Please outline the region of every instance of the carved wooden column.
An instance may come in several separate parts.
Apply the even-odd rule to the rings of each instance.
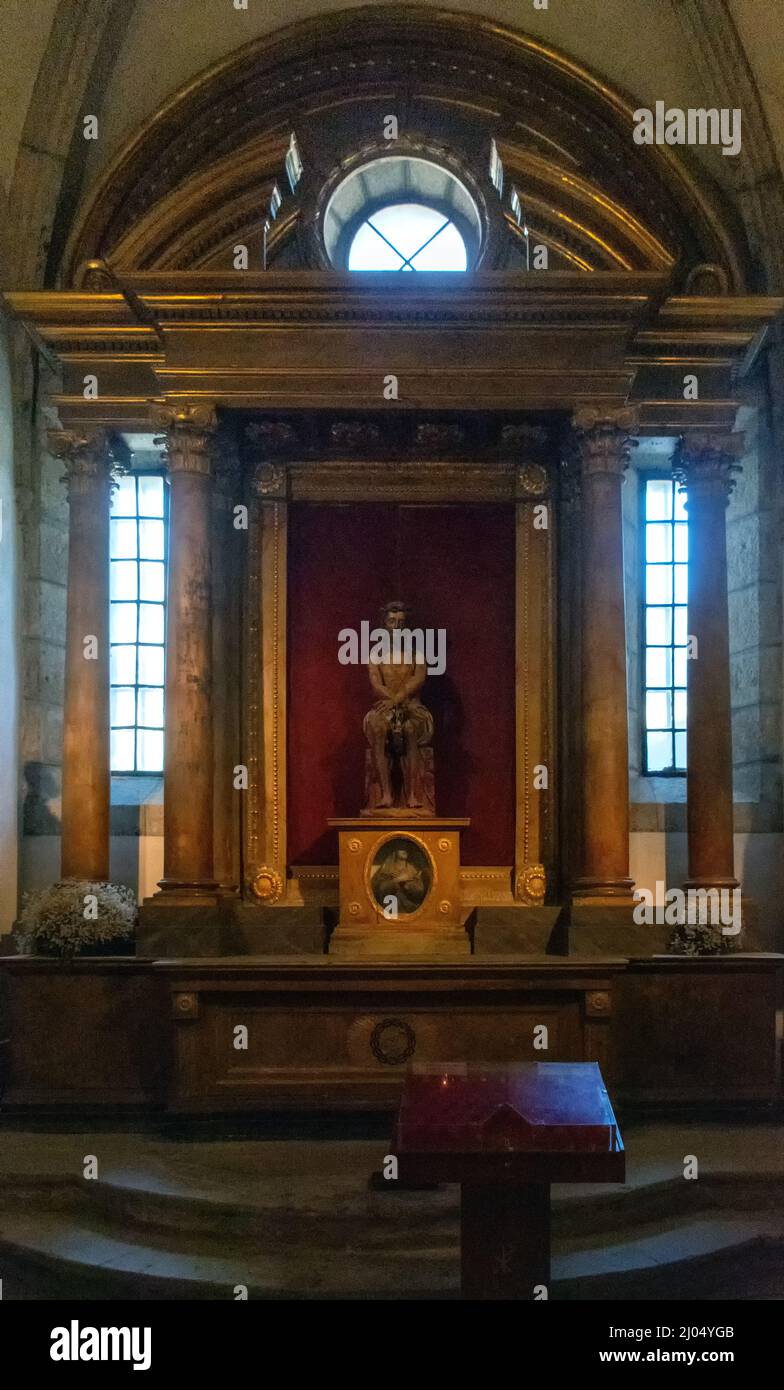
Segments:
[[[688,632],[695,645],[688,667],[687,743],[687,813],[689,873],[687,888],[738,887],[734,866],[732,749],[726,530],[726,511],[742,446],[742,434],[714,436],[696,432],[683,438],[677,456],[676,476],[688,490],[687,504],[689,553]]]
[[[630,899],[633,882],[629,877],[629,803],[626,647],[621,489],[632,443],[629,434],[635,423],[634,411],[627,409],[603,413],[588,408],[576,412],[573,422],[580,455],[582,540],[581,747],[581,873],[573,888],[574,899]]]
[[[166,665],[166,716],[164,798],[164,876],[157,900],[177,904],[209,904],[217,901],[213,862],[213,774],[211,533],[212,521],[212,446],[217,423],[214,408],[201,404],[154,408],[154,424],[166,427],[165,446],[171,484]]]
[[[221,889],[232,893],[238,889],[240,873],[240,800],[244,792],[234,787],[234,769],[240,762],[240,600],[241,578],[240,550],[249,530],[242,528],[243,515],[235,516],[235,507],[243,503],[240,470],[234,439],[219,435],[216,448],[212,535],[214,776],[214,873]]]
[[[101,881],[109,879],[110,839],[109,548],[111,452],[107,434],[102,428],[78,433],[52,432],[48,438],[52,453],[66,462],[70,515],[67,600],[63,753],[61,877]]]

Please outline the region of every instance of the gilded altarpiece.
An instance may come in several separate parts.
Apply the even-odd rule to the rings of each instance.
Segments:
[[[338,905],[338,865],[290,864],[287,842],[287,707],[289,672],[287,599],[288,581],[289,512],[292,504],[395,503],[426,506],[505,504],[514,509],[515,583],[514,670],[507,673],[514,690],[514,855],[512,863],[462,865],[461,882],[463,906],[540,905],[558,890],[556,737],[554,733],[556,501],[550,464],[525,456],[483,461],[431,458],[390,461],[364,458],[313,460],[270,458],[261,447],[253,451],[245,464],[249,526],[244,587],[242,762],[248,767],[249,785],[243,801],[243,893],[248,900],[267,906]],[[450,814],[471,816],[470,805],[443,808]],[[545,436],[534,427],[521,426],[521,438]],[[249,436],[264,439],[263,427],[251,426]],[[363,787],[357,785],[357,812]]]

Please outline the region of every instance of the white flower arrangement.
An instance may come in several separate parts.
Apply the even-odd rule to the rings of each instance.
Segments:
[[[679,923],[674,928],[668,943],[668,953],[689,956],[708,956],[731,953],[735,948],[733,944],[722,932],[720,928],[710,923]]]
[[[66,958],[81,954],[89,954],[92,948],[101,948],[112,942],[132,941],[138,914],[135,896],[127,887],[115,883],[71,879],[59,881],[44,889],[25,894],[15,933],[18,950],[23,954],[58,955]]]

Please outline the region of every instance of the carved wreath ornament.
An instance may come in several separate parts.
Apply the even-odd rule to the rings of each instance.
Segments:
[[[416,1046],[416,1035],[410,1025],[404,1020],[397,1018],[386,1018],[377,1023],[373,1029],[370,1039],[370,1046],[374,1055],[379,1062],[386,1065],[401,1065],[414,1054]]]

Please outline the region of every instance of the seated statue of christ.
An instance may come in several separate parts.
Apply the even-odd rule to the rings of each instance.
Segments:
[[[434,814],[433,756],[432,751],[433,721],[431,713],[418,697],[426,678],[427,670],[423,652],[401,651],[401,644],[390,642],[390,661],[370,660],[368,670],[371,686],[377,698],[365,717],[363,727],[368,746],[366,761],[366,804],[362,814],[409,813],[426,817]],[[406,604],[396,599],[383,609],[383,624],[390,634],[408,632],[410,614]]]

